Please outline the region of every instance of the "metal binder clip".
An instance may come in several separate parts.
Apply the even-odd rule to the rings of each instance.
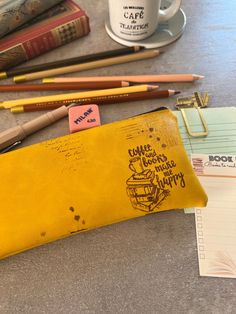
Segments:
[[[203,115],[201,108],[203,108],[207,106],[209,101],[209,97],[208,93],[205,93],[201,94],[197,92],[195,92],[192,96],[186,97],[181,97],[177,99],[177,103],[176,108],[180,110],[187,130],[190,136],[195,137],[202,137],[207,136],[209,132],[208,128],[207,123]],[[195,108],[198,112],[204,130],[203,132],[195,133],[191,130],[187,117],[186,112],[183,108]]]

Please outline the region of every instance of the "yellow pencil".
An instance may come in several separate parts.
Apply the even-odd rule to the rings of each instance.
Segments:
[[[17,76],[14,77],[14,82],[17,83],[22,82],[39,79],[58,75],[63,74],[78,72],[86,70],[99,68],[114,65],[119,64],[151,58],[158,56],[161,52],[158,50],[149,50],[141,52],[117,57],[104,59],[96,61],[89,62],[81,64],[77,64],[65,67],[48,70]]]
[[[83,92],[71,93],[55,95],[45,96],[30,98],[5,101],[4,101],[0,103],[0,109],[7,109],[23,105],[29,105],[33,104],[46,103],[56,101],[60,101],[71,100],[71,101],[82,98],[87,98],[105,96],[126,94],[148,91],[152,91],[158,88],[158,86],[146,85],[138,85],[136,86],[126,87],[101,90],[96,90]]]

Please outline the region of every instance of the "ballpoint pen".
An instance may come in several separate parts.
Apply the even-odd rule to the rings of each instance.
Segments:
[[[42,115],[24,124],[13,127],[4,131],[0,133],[0,154],[5,153],[9,151],[22,142],[23,139],[32,134],[50,125],[68,115],[68,109],[73,106],[78,105],[78,104],[73,103],[67,106],[65,105],[60,107],[52,111]]]

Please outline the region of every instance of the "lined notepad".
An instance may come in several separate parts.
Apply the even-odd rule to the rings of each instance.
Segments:
[[[211,154],[236,154],[236,107],[223,107],[219,108],[209,108],[201,109],[207,122],[209,129],[209,134],[207,137],[197,138],[192,137],[188,134],[180,111],[174,111],[178,121],[179,128],[184,145],[186,150],[189,155],[192,153]],[[192,109],[185,109],[188,120],[191,128],[195,133],[202,132],[203,128],[196,109],[190,108]]]
[[[208,154],[229,154],[236,155],[236,107],[222,107],[218,108],[209,108],[201,109],[207,122],[209,130],[209,134],[207,137],[197,138],[191,137],[188,133],[186,129],[182,115],[180,111],[174,111],[178,121],[179,128],[184,145],[187,152],[189,156],[193,153]],[[197,110],[193,108],[185,109],[185,110],[189,124],[194,133],[202,132],[203,128]],[[194,213],[194,209],[185,209],[185,213]]]
[[[222,155],[210,155],[194,154],[192,157],[192,163],[195,170],[199,177],[200,181],[208,195],[208,203],[207,207],[203,209],[197,208],[195,210],[196,229],[198,246],[199,268],[201,276],[225,277],[232,278],[236,278],[236,156],[231,156],[226,154]]]

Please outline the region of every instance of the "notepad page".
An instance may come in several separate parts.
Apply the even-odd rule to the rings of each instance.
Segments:
[[[209,133],[207,137],[191,137],[188,133],[186,129],[182,115],[180,111],[174,111],[175,114],[178,120],[179,129],[186,150],[190,157],[190,153],[209,154],[227,154],[236,155],[236,107],[222,107],[220,108],[208,108],[202,109],[203,114],[206,121],[209,129]],[[204,129],[196,109],[190,108],[192,109],[185,109],[186,114],[191,130],[195,133],[203,132]]]
[[[207,137],[203,137],[195,138],[190,136],[187,131],[182,115],[181,111],[174,111],[177,118],[180,132],[185,148],[189,156],[194,153],[205,154],[229,154],[236,155],[236,107],[221,107],[219,108],[206,108],[202,109],[203,114],[206,121],[209,129],[209,133]],[[189,109],[185,109],[186,115],[190,126],[194,133],[198,133],[204,131],[200,118],[196,109],[191,108]],[[194,213],[194,209],[185,209],[185,213]]]
[[[200,275],[204,276],[221,277],[236,278],[236,156],[224,155],[211,155],[193,154],[191,158],[193,166],[198,176],[200,181],[208,195],[208,204],[206,208],[195,208],[195,214],[198,254]]]

